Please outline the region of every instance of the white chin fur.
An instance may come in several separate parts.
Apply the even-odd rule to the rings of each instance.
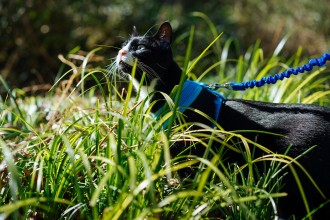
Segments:
[[[149,95],[150,94],[155,91],[155,89],[158,79],[156,79],[152,80],[150,84],[147,86],[143,86],[145,85],[140,86],[140,82],[139,81],[135,79],[130,76],[129,75],[130,80],[132,80],[133,85],[135,89],[137,92],[140,91],[139,96],[139,100],[145,100],[147,97],[148,99],[150,98]],[[145,107],[148,107],[150,105],[149,100],[148,100]]]
[[[132,56],[132,54],[131,56],[128,52],[127,54],[121,57],[121,60],[127,64],[131,66],[135,65],[134,64],[134,60]]]

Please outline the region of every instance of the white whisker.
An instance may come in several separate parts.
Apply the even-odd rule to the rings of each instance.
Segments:
[[[168,70],[168,68],[164,67],[158,63],[156,64],[161,68],[165,70]]]
[[[154,78],[159,78],[158,74],[150,67],[145,64],[141,62],[139,62],[138,65],[139,68],[144,71],[151,76],[156,77]]]

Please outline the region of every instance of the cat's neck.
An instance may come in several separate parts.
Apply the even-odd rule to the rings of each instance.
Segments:
[[[150,103],[157,100],[157,101],[152,108],[152,112],[156,112],[159,108],[163,106],[165,103],[164,97],[160,92],[166,93],[169,96],[174,87],[180,83],[180,80],[182,72],[181,68],[173,61],[172,61],[168,68],[161,73],[159,73],[159,79],[157,79],[157,83],[154,84],[153,92],[154,91],[158,91],[152,95],[150,101]],[[151,86],[153,81],[152,80],[150,84]]]

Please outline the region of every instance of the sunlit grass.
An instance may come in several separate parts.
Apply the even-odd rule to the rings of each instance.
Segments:
[[[8,96],[1,99],[0,125],[0,208],[1,218],[101,219],[182,219],[206,217],[220,217],[230,219],[270,219],[275,217],[276,213],[277,198],[287,195],[281,191],[283,174],[280,169],[287,164],[294,170],[302,168],[289,157],[284,155],[279,155],[237,134],[198,125],[192,130],[190,124],[176,123],[172,119],[168,130],[161,125],[176,115],[171,112],[156,120],[149,110],[142,107],[145,103],[139,103],[133,95],[131,83],[127,93],[122,93],[103,69],[90,67],[88,60],[99,48],[90,52],[80,66],[70,63],[72,69],[64,74],[70,79],[57,81],[50,93],[44,97],[27,96],[18,89],[11,90],[2,79],[1,84],[7,88]],[[280,54],[282,42],[271,57],[264,57],[258,42],[236,59],[227,58],[228,51],[234,40],[228,40],[223,46],[216,41],[196,58],[191,58],[188,49],[184,70],[190,78],[206,82],[239,82],[270,75],[287,68],[303,64],[307,59],[301,59],[301,48],[289,59],[283,59]],[[220,91],[228,97],[241,97],[247,99],[276,102],[313,103],[329,106],[329,71],[323,67],[309,73],[258,89],[251,89],[244,92]],[[195,144],[206,149],[203,157],[183,154],[171,158],[169,149],[179,140],[190,144],[185,150],[195,147]],[[209,58],[215,52],[214,63],[197,76],[194,72],[194,67],[198,66],[198,61]],[[247,163],[239,166],[226,160],[229,154],[239,155],[241,149]],[[196,175],[190,179],[179,179],[177,171],[191,167],[195,168]],[[254,147],[265,151],[263,158],[254,158]],[[85,80],[95,81],[96,86],[89,88],[85,87]],[[191,30],[188,48],[193,49],[193,29]],[[265,170],[257,170],[255,163],[265,163]],[[221,35],[209,23],[212,34],[216,37]],[[175,101],[164,95],[174,108],[178,107]],[[216,151],[210,145],[219,146]]]

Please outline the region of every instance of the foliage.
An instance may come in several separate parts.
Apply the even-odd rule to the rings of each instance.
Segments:
[[[189,125],[177,124],[167,131],[162,128],[162,123],[167,119],[155,120],[146,108],[134,98],[131,83],[125,93],[117,89],[117,81],[108,76],[105,70],[93,66],[89,61],[95,59],[98,48],[85,55],[82,63],[75,60],[76,56],[61,57],[62,62],[70,66],[70,70],[63,73],[63,78],[56,82],[48,96],[44,97],[25,96],[24,91],[17,89],[11,90],[1,76],[1,83],[7,88],[8,96],[1,100],[0,143],[1,152],[0,157],[0,212],[2,218],[47,218],[51,216],[56,219],[157,219],[164,218],[168,219],[212,217],[221,216],[227,219],[269,219],[275,217],[277,198],[286,195],[280,191],[283,174],[279,168],[293,160],[285,155],[272,154],[265,148],[236,134],[203,126],[196,130],[190,130]],[[223,45],[216,43],[209,48],[217,57],[206,51],[193,58],[187,55],[184,61],[189,78],[207,81],[240,81],[263,76],[306,61],[300,58],[301,49],[287,61],[280,56],[280,46],[271,57],[266,58],[258,43],[250,47],[245,54],[236,59],[227,58],[228,49],[234,42],[229,40]],[[229,97],[243,97],[257,100],[295,102],[329,105],[329,70],[321,68],[308,74],[284,81],[280,84],[247,91],[243,94],[223,91]],[[204,157],[189,156],[170,157],[169,149],[176,141],[191,141],[191,148],[196,142],[207,148]],[[246,164],[240,165],[228,163],[225,155],[237,153],[238,149],[244,149]],[[175,173],[181,169],[195,167],[197,175],[191,180],[179,179]],[[202,60],[217,59],[223,59],[203,71],[201,75],[194,75],[196,68],[205,68]],[[265,151],[266,156],[261,158],[253,158],[253,149],[257,147]],[[254,163],[265,163],[265,170],[256,170]],[[219,153],[210,149],[211,144],[218,144]],[[95,81],[96,86],[84,87],[88,81]],[[188,51],[195,45],[191,34]],[[241,144],[231,140],[235,136],[241,139]],[[295,169],[300,169],[299,164],[294,164]],[[172,111],[167,117],[175,116]],[[189,159],[182,162],[182,157]]]
[[[175,30],[177,42],[175,49],[175,54],[183,54],[185,50],[185,41],[181,41],[191,25],[196,25],[196,48],[202,49],[216,37],[210,34],[208,23],[201,22],[195,11],[199,11],[210,18],[216,30],[224,33],[222,42],[232,38],[240,42],[240,47],[234,47],[229,50],[233,57],[237,57],[258,39],[262,40],[265,53],[269,55],[284,36],[292,35],[286,47],[286,53],[281,55],[289,56],[294,53],[300,45],[304,45],[304,50],[308,50],[309,54],[323,53],[329,46],[329,3],[325,0],[310,1],[296,0],[290,2],[273,0],[266,3],[258,0],[238,1],[233,2],[228,0],[200,2],[184,0],[174,1],[119,0],[103,1],[87,0],[83,1],[71,0],[56,1],[52,0],[1,0],[0,5],[1,16],[0,21],[0,71],[3,78],[13,87],[18,87],[35,94],[35,87],[30,86],[44,84],[38,88],[38,92],[44,92],[61,76],[58,67],[60,63],[57,55],[66,54],[78,45],[84,51],[88,51],[99,45],[109,45],[117,47],[126,39],[131,32],[133,25],[137,26],[141,34],[146,33],[151,27],[166,20],[170,20]],[[117,51],[111,48],[103,51],[106,58],[113,57]],[[0,94],[5,94],[5,89],[0,86]]]

